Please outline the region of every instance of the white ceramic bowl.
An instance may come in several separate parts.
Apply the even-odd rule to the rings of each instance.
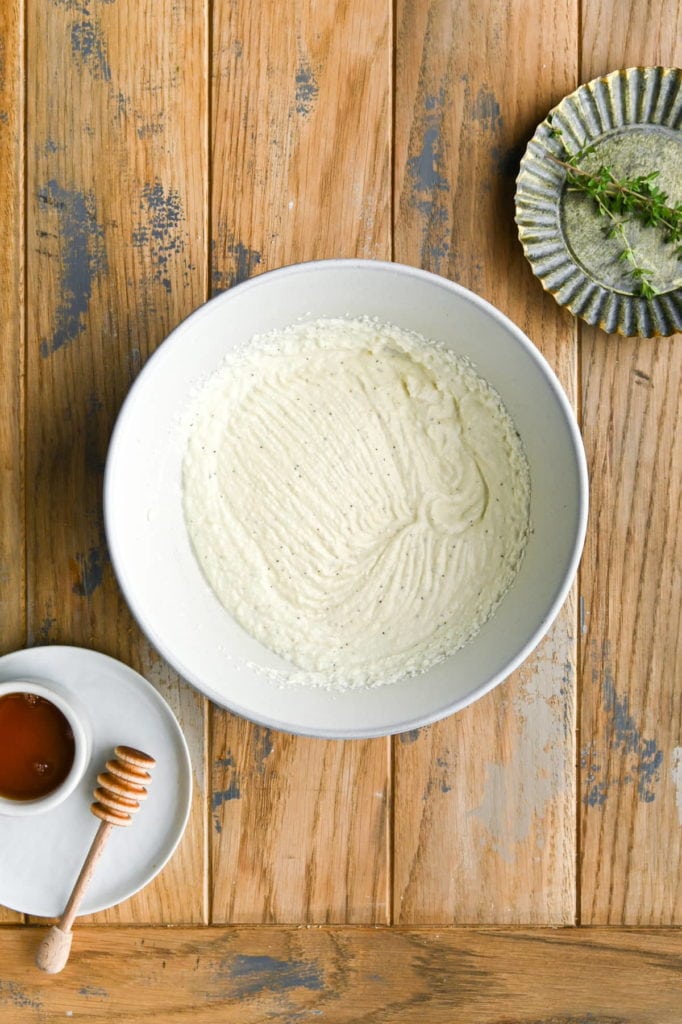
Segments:
[[[85,711],[79,701],[59,686],[47,681],[31,679],[20,679],[0,683],[0,698],[19,693],[30,694],[47,700],[60,710],[70,726],[74,739],[74,759],[68,774],[61,784],[44,796],[28,800],[17,800],[0,797],[0,816],[23,817],[50,811],[56,807],[72,793],[82,778],[89,762],[91,751],[91,727]]]
[[[393,263],[358,260],[329,260],[291,266],[255,277],[208,302],[177,327],[145,366],[125,401],[110,444],[104,490],[106,531],[113,565],[129,606],[147,636],[178,672],[217,703],[261,724],[294,732],[327,737],[368,737],[405,731],[436,720],[469,704],[499,683],[526,658],[550,626],[566,596],[578,564],[585,533],[588,489],[584,450],[572,409],[551,368],[527,337],[495,308],[461,286],[429,273]],[[532,533],[518,577],[496,611],[472,642],[421,676],[380,687],[336,693],[310,688],[278,688],[258,668],[285,670],[291,667],[243,631],[222,607],[204,579],[190,547],[181,507],[181,469],[184,447],[180,419],[193,387],[219,367],[227,351],[258,333],[286,326],[300,317],[371,315],[443,342],[471,360],[502,397],[523,439],[530,465]]]

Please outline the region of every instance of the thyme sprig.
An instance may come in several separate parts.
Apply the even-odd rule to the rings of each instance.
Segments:
[[[577,166],[584,157],[594,152],[594,146],[586,146],[572,154],[561,157],[548,153],[549,159],[566,169],[566,183],[570,190],[581,192],[593,200],[600,216],[607,218],[608,223],[605,229],[607,237],[619,239],[621,247],[620,259],[629,264],[629,270],[639,294],[648,300],[660,293],[653,281],[654,270],[643,265],[628,238],[624,225],[631,219],[645,226],[659,231],[664,242],[671,245],[676,258],[682,260],[682,202],[672,203],[657,181],[660,175],[658,169],[639,176],[619,178],[611,165],[602,164],[594,171]],[[561,130],[553,126],[551,134],[561,139]]]

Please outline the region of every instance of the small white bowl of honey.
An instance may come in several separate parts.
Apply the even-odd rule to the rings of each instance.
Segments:
[[[41,680],[21,679],[0,683],[0,815],[21,816],[45,812],[53,809],[71,794],[82,778],[90,760],[91,736],[88,720],[80,706],[54,683]]]

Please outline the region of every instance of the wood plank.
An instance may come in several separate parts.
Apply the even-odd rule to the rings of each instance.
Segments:
[[[124,395],[148,355],[177,322],[207,297],[207,252],[203,241],[207,214],[207,24],[205,0],[164,0],[142,7],[131,0],[105,4],[88,0],[66,0],[50,4],[29,0],[27,58],[33,71],[28,84],[28,486],[31,497],[29,528],[29,638],[32,643],[72,643],[98,648],[140,669],[171,702],[191,745],[197,783],[190,827],[170,866],[141,895],[103,916],[109,921],[198,922],[206,917],[205,881],[206,833],[202,780],[204,702],[155,655],[133,624],[114,579],[104,542],[101,501],[102,475],[110,431]]]
[[[678,931],[621,931],[594,929],[538,931],[282,928],[254,927],[225,929],[82,929],[76,933],[70,964],[58,978],[39,974],[32,962],[40,934],[36,929],[2,929],[0,937],[10,968],[4,967],[0,984],[0,1013],[4,1024],[44,1024],[69,1017],[90,1022],[162,1021],[166,1024],[190,1020],[195,1024],[248,1024],[273,1019],[289,1021],[320,1018],[330,1024],[350,1024],[357,1021],[394,1024],[422,1019],[432,1024],[656,1024],[678,1024],[682,992],[682,934]]]
[[[682,463],[679,446],[682,351],[679,337],[660,341],[614,338],[584,326],[581,331],[584,434],[592,484],[590,530],[581,572],[584,624],[581,640],[582,682],[581,735],[581,921],[590,924],[682,924],[682,695],[678,682],[682,668],[682,598],[679,567],[682,562]],[[637,65],[679,66],[682,61],[682,5],[658,0],[646,5],[604,0],[584,6],[581,78],[585,81],[616,68]]]
[[[329,742],[307,740],[254,726],[222,713],[214,726],[213,768],[214,888],[213,920],[316,923],[346,921],[359,923],[388,920],[387,853],[388,762],[386,742]]]
[[[419,4],[398,0],[397,22],[395,255],[398,260],[439,272],[484,296],[513,319],[542,350],[559,375],[571,399],[576,397],[576,349],[572,322],[540,288],[527,267],[517,239],[513,219],[514,179],[526,142],[549,108],[576,85],[577,12],[571,0],[495,4],[434,2]],[[547,639],[520,672],[471,708],[431,728],[395,740],[395,919],[402,923],[573,923],[575,911],[575,782],[574,778],[575,604],[571,597]]]
[[[386,258],[390,253],[390,70],[391,66],[390,3],[367,0],[337,0],[321,5],[299,0],[284,6],[276,0],[259,0],[250,4],[215,4],[212,45],[212,185],[213,289],[222,290],[257,272],[302,260],[347,256]]]
[[[0,654],[24,647],[26,638],[25,593],[24,474],[24,273],[23,250],[24,220],[24,115],[23,0],[12,0],[0,6],[0,224],[2,228],[2,243],[0,247],[0,279],[3,283],[0,299]],[[0,921],[18,921],[22,918],[0,906]]]
[[[682,35],[682,5],[676,0],[649,0],[645,5],[637,0],[581,0],[582,15],[580,80],[584,82],[619,68],[646,66],[679,66],[679,48]]]
[[[305,259],[341,256],[389,257],[390,253],[390,3],[361,0],[314,5],[301,0],[285,6],[275,0],[214,5],[212,101],[213,120],[212,179],[213,288],[225,289],[254,273]],[[386,922],[388,913],[387,875],[388,741],[336,744],[269,733],[217,710],[212,717],[213,867],[213,920],[249,922]]]

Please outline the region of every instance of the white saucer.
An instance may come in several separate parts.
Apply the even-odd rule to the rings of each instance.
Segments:
[[[89,716],[93,741],[90,765],[76,790],[54,810],[28,817],[0,816],[0,903],[13,910],[37,916],[57,917],[63,910],[99,822],[89,810],[96,778],[118,743],[135,747],[157,758],[148,795],[131,827],[113,829],[79,911],[83,915],[113,906],[137,892],[161,870],[173,853],[186,826],[191,800],[191,764],[185,739],[168,705],[144,678],[127,666],[107,656],[86,649],[61,646],[49,646],[19,651],[0,657],[0,682],[24,677],[56,682],[75,695]]]

